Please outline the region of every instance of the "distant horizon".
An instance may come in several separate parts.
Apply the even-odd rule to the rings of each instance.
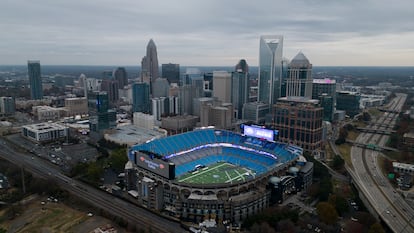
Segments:
[[[404,65],[400,66],[394,65],[386,66],[382,65],[311,65],[314,67],[374,67],[372,68],[379,67],[389,67],[391,68],[396,67],[394,68],[403,67],[414,67],[414,65]],[[40,60],[40,65],[43,66],[69,66],[98,67],[141,67],[141,65],[135,66],[137,65],[81,65],[53,64],[43,64]],[[181,68],[182,67],[234,67],[237,65],[185,65],[179,64]],[[27,64],[0,64],[1,67],[10,66],[27,66]],[[249,67],[258,67],[258,65],[249,65]],[[168,63],[163,63],[159,66],[160,68],[162,64],[170,64]],[[176,63],[171,63],[174,64],[178,64]]]

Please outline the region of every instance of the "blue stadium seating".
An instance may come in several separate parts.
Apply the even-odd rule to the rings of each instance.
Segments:
[[[177,177],[189,171],[193,170],[196,165],[201,164],[208,166],[219,161],[227,162],[243,166],[255,171],[258,174],[265,172],[270,168],[278,164],[286,162],[296,157],[304,151],[300,148],[295,146],[265,141],[256,138],[246,137],[229,131],[212,129],[202,129],[155,140],[142,144],[133,146],[131,150],[144,150],[153,152],[162,156],[176,164],[176,175]],[[178,152],[184,151],[204,145],[214,144],[217,143],[228,143],[236,146],[234,147],[225,147],[217,148],[205,147],[198,150],[187,153],[174,157],[171,156]],[[240,146],[266,152],[275,155],[277,159],[266,155],[235,147]]]

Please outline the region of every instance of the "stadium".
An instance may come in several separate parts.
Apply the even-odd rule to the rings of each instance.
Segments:
[[[150,209],[166,212],[184,221],[199,223],[207,219],[213,219],[219,222],[226,221],[239,224],[245,218],[261,211],[270,205],[272,192],[268,187],[270,178],[284,176],[291,166],[295,165],[302,152],[301,148],[288,144],[276,142],[277,131],[255,126],[242,125],[242,134],[235,133],[230,131],[207,128],[149,141],[143,144],[132,146],[128,152],[129,161],[126,166],[127,187],[130,194],[137,198],[138,203]]]

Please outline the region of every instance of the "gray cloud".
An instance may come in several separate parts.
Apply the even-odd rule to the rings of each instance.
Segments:
[[[14,0],[1,4],[0,13],[0,64],[24,64],[29,59],[40,59],[43,64],[80,64],[139,65],[149,39],[153,38],[157,46],[160,63],[175,62],[184,65],[235,65],[240,58],[245,58],[250,65],[257,65],[259,41],[260,34],[284,34],[284,56],[291,58],[301,49],[314,65],[414,65],[414,19],[410,10],[414,8],[414,2],[403,0],[396,3],[382,0],[348,1],[311,0],[273,1],[269,0],[255,1],[245,1],[213,0],[209,1],[187,0],[163,1],[123,0],[119,1],[99,0],[82,1],[78,0],[67,1],[45,0],[38,1],[22,0]]]

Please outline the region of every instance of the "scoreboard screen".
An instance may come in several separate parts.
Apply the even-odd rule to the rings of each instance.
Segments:
[[[275,141],[275,138],[277,138],[278,132],[277,130],[267,129],[262,127],[256,126],[243,125],[241,126],[242,130],[242,133],[247,136],[251,136],[253,137],[265,139],[269,141]]]

